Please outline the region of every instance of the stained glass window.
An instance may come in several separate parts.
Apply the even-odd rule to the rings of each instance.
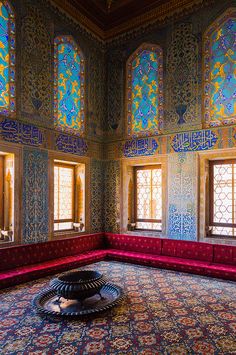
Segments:
[[[157,46],[147,44],[143,44],[137,51],[132,54],[127,63],[127,109],[128,131],[128,136],[135,137],[142,136],[146,136],[159,133],[162,127],[163,113],[163,60],[162,49]]]
[[[15,22],[14,13],[10,5],[7,1],[0,1],[0,113],[6,115],[12,115],[15,111]]]
[[[70,36],[60,36],[55,39],[54,64],[55,68],[54,107],[54,118],[56,126],[63,131],[80,135],[83,135],[84,131],[84,61],[83,56],[79,48]]]
[[[225,160],[223,161],[214,161],[210,162],[210,177],[209,181],[210,187],[210,221],[209,226],[210,224],[209,235],[218,235],[230,237],[236,237],[236,203],[236,160]]]
[[[205,122],[206,127],[232,124],[236,124],[236,39],[236,9],[231,8],[224,13],[220,18],[213,23],[207,31],[204,37],[204,81],[205,85],[204,96]]]
[[[162,171],[160,166],[148,167],[137,167],[135,170],[135,220],[137,229],[148,229],[161,230],[162,210]]]
[[[73,229],[74,215],[74,167],[67,165],[55,165],[54,168],[54,230]]]

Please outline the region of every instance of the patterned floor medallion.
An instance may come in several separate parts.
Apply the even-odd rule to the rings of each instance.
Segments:
[[[126,295],[125,301],[118,306],[95,317],[86,317],[78,320],[41,317],[37,314],[32,306],[32,298],[48,285],[52,276],[0,291],[1,312],[0,325],[0,354],[28,354],[48,355],[57,354],[65,355],[80,354],[127,354],[131,355],[166,354],[236,354],[236,283],[199,276],[116,262],[100,262],[95,264],[84,266],[86,270],[97,270],[102,273],[113,283],[123,288]]]

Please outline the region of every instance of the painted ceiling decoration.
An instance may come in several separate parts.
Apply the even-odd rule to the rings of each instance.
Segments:
[[[110,40],[118,36],[135,28],[151,24],[163,24],[176,16],[186,15],[200,8],[216,2],[216,0],[138,0],[81,0],[48,0],[54,5],[61,9],[72,18],[101,39],[104,40]]]

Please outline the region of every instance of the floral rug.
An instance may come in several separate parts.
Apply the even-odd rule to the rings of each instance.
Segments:
[[[62,354],[66,355],[79,354],[126,354],[133,355],[174,354],[236,354],[236,283],[187,274],[117,262],[99,262],[80,269],[95,269],[103,273],[112,282],[124,288],[126,297],[121,305],[93,319],[64,320],[41,318],[32,307],[32,299],[38,292],[47,286],[51,277],[34,281],[12,288],[0,291],[0,354],[35,354],[46,355]]]

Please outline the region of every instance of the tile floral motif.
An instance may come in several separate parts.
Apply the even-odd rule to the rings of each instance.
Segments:
[[[146,136],[159,133],[162,127],[163,119],[163,54],[162,50],[159,46],[150,44],[143,44],[131,55],[127,63],[127,89],[126,87],[127,95],[127,104],[128,136],[134,138],[140,136]]]
[[[54,123],[56,127],[61,130],[80,135],[84,135],[84,98],[85,94],[84,89],[84,59],[81,51],[71,36],[57,36],[54,41],[54,71],[55,75],[54,80]]]
[[[26,16],[22,19],[21,34],[21,45],[24,49],[22,52],[21,65],[22,63],[21,78],[21,107],[24,118],[28,118],[40,124],[44,123],[44,126],[51,127],[53,126],[52,104],[52,76],[53,72],[52,63],[52,47],[51,43],[52,25],[46,14],[42,12],[40,8],[28,1],[26,8]]]
[[[195,153],[181,153],[177,154],[170,154],[168,157],[168,205],[167,228],[167,236],[172,239],[189,240],[197,240],[197,189],[198,183],[197,166],[197,157]]]
[[[10,4],[7,0],[0,1],[0,34],[1,38],[0,55],[1,60],[0,83],[0,113],[4,115],[10,115],[14,114],[16,109],[15,104],[15,39],[15,15],[13,10]]]
[[[167,68],[165,98],[165,112],[164,129],[168,131],[183,130],[191,126],[192,128],[201,125],[201,108],[200,85],[200,69],[198,37],[193,32],[193,25],[190,23],[185,23],[180,23],[174,27],[171,39],[167,51],[166,66]]]
[[[23,223],[23,243],[33,243],[45,241],[48,239],[49,227],[49,217],[48,194],[48,152],[25,147],[23,151]]]
[[[90,185],[91,189],[90,212],[91,230],[93,233],[100,232],[104,230],[103,222],[104,218],[104,162],[96,159],[91,159],[91,166]]]
[[[104,178],[105,186],[104,205],[105,232],[119,232],[120,228],[120,182],[121,184],[120,177],[120,161],[106,161],[104,164]]]
[[[222,125],[230,125],[236,123],[236,102],[235,93],[236,79],[234,74],[236,57],[235,33],[236,29],[236,8],[230,8],[212,24],[204,35],[204,76],[204,115],[205,125],[208,127],[212,127]]]

